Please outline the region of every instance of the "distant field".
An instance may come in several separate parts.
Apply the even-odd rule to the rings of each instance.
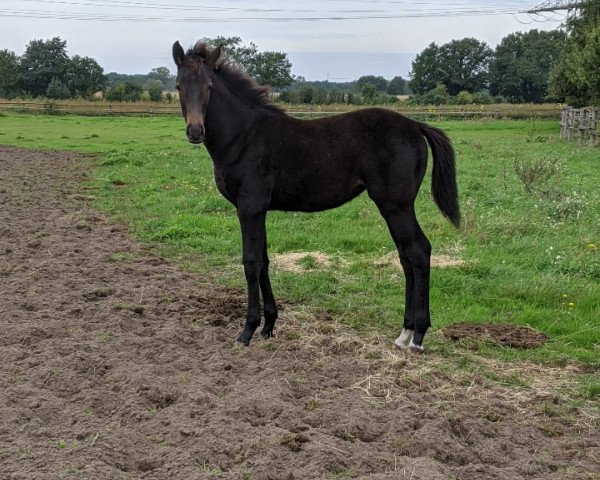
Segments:
[[[432,274],[431,306],[434,332],[454,322],[499,322],[530,326],[549,334],[551,341],[539,349],[523,351],[478,344],[479,351],[495,357],[557,362],[570,359],[597,363],[600,356],[600,150],[558,140],[558,120],[486,120],[437,122],[452,138],[457,154],[463,225],[459,233],[444,220],[431,199],[429,174],[425,180],[417,204],[419,220],[433,245],[434,254],[465,262],[459,266],[435,269]],[[0,143],[30,148],[61,149],[100,154],[90,161],[94,166],[89,186],[95,205],[130,225],[135,235],[194,270],[208,272],[224,284],[243,285],[239,228],[235,212],[214,187],[211,161],[203,147],[190,146],[185,138],[183,120],[174,116],[136,117],[31,116],[10,113],[0,116]],[[341,208],[318,214],[271,213],[267,221],[271,257],[282,259],[298,258],[295,273],[282,264],[272,274],[276,297],[296,302],[297,308],[323,309],[359,328],[373,328],[393,334],[398,332],[403,304],[403,275],[393,264],[393,245],[380,214],[365,195]],[[448,341],[433,332],[428,347],[443,351]],[[313,252],[312,256],[290,256],[302,252]]]

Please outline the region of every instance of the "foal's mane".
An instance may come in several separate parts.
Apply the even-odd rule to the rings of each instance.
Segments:
[[[222,54],[214,68],[215,74],[226,83],[229,89],[248,103],[254,106],[266,109],[275,113],[284,113],[283,109],[272,102],[270,95],[271,91],[269,87],[260,85],[239,65],[232,59]],[[214,49],[205,42],[199,41],[187,51],[186,58],[192,65],[199,66],[205,63]]]

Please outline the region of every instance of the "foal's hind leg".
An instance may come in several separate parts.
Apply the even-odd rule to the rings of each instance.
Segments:
[[[415,329],[414,310],[414,271],[406,253],[400,247],[393,233],[390,228],[393,237],[397,248],[400,260],[405,277],[405,306],[403,330],[398,338],[396,339],[395,344],[399,349],[407,349],[413,338]]]
[[[376,202],[386,221],[399,253],[406,280],[406,298],[404,324],[404,329],[395,344],[400,348],[407,348],[419,352],[423,350],[423,339],[430,325],[429,296],[430,260],[431,245],[418,224],[413,207],[400,207],[388,201]]]
[[[269,266],[269,262],[267,250],[267,243],[265,237],[262,260],[262,266],[259,278],[260,287],[263,298],[265,323],[261,332],[262,338],[270,338],[272,334],[278,314],[277,306],[273,294],[268,271]]]

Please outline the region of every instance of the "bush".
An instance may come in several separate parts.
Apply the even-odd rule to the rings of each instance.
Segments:
[[[438,84],[435,88],[423,95],[418,95],[414,97],[414,102],[418,104],[433,105],[443,105],[451,103],[451,99],[452,97],[448,94],[446,86],[442,84]]]
[[[497,99],[489,94],[488,92],[478,92],[473,95],[473,103],[478,104],[492,104],[496,102],[497,103],[502,100],[501,99]]]
[[[154,102],[158,102],[162,101],[162,89],[160,88],[150,88],[148,91],[150,101]]]
[[[474,95],[471,93],[466,91],[462,91],[457,94],[456,99],[456,103],[460,105],[464,105],[476,103],[474,101]]]
[[[554,186],[551,182],[557,179],[562,166],[558,158],[548,157],[534,159],[515,159],[514,164],[514,170],[526,194],[531,195],[535,194],[545,196],[551,195],[556,190]]]

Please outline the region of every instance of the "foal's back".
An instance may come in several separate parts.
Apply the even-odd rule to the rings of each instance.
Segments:
[[[314,120],[300,120],[286,115],[266,118],[261,133],[264,149],[264,160],[267,164],[273,187],[270,209],[298,211],[318,211],[337,207],[347,202],[367,189],[371,190],[392,182],[414,191],[414,182],[420,184],[426,167],[427,147],[418,123],[390,110],[372,108]]]

